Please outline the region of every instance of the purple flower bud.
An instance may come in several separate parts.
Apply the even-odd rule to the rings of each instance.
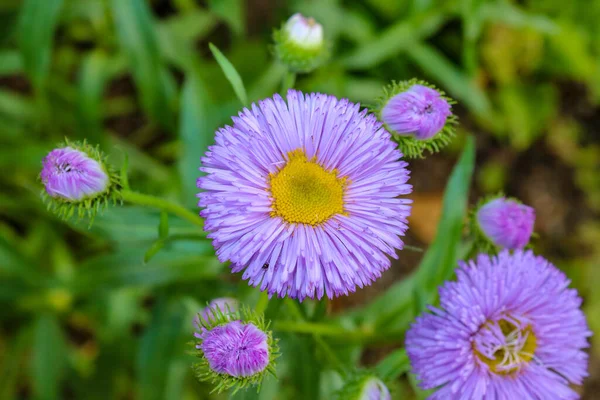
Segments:
[[[213,316],[214,310],[218,310],[224,314],[229,312],[234,313],[238,310],[238,301],[233,298],[224,297],[214,299],[202,310],[201,315],[202,318],[207,321]]]
[[[360,400],[391,400],[391,395],[386,385],[382,381],[377,378],[373,377],[367,381],[364,387]]]
[[[419,84],[414,84],[407,90],[399,93],[389,99],[381,111],[381,117],[384,123],[392,130],[401,135],[408,135],[420,140],[430,139],[443,129],[446,123],[447,118],[451,115],[451,106],[447,100],[435,89]]]
[[[249,377],[260,373],[266,369],[270,362],[268,335],[252,323],[245,324],[237,320],[215,327],[200,334],[202,342],[196,346],[202,351],[211,370],[218,374],[226,374],[232,377]]]
[[[513,249],[523,249],[527,244],[532,234],[535,220],[535,210],[531,207],[521,204],[514,200],[508,199],[501,197],[490,201],[483,205],[477,212],[476,218],[478,226],[484,235],[495,245],[502,248]]]
[[[84,152],[70,147],[66,147],[52,150],[43,160],[43,168],[41,174],[41,179],[45,187],[47,194],[53,198],[57,198],[71,202],[78,202],[86,198],[95,197],[107,191],[110,185],[110,179],[107,173],[101,164]]]

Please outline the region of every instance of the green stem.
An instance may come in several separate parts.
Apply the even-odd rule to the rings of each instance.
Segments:
[[[127,190],[123,190],[121,194],[123,201],[133,204],[136,204],[142,206],[155,208],[169,212],[203,229],[203,220],[195,213],[176,203],[157,197]]]
[[[288,70],[284,76],[282,84],[282,94],[284,97],[288,90],[294,87],[296,78],[296,74],[293,72]]]

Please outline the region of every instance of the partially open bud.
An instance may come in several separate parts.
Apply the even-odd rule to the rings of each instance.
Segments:
[[[384,89],[384,95],[379,99],[377,107],[373,110],[398,142],[400,149],[406,157],[412,158],[423,157],[424,150],[434,153],[447,145],[455,134],[454,126],[458,121],[451,111],[451,106],[455,102],[433,86],[425,82],[413,79],[409,81],[394,82]]]
[[[498,197],[491,200],[485,201],[477,210],[475,214],[475,223],[481,240],[486,241],[493,247],[497,249],[505,248],[511,250],[522,249],[528,244],[532,234],[535,221],[535,211],[532,207],[522,204],[515,199],[508,199],[504,197]]]
[[[274,32],[274,51],[279,60],[285,64],[290,71],[307,73],[313,70],[323,63],[328,54],[327,46],[324,40],[323,27],[312,18],[307,18],[298,13],[292,16],[283,26],[281,29]]]
[[[274,374],[274,360],[278,355],[278,348],[262,316],[258,316],[247,308],[232,313],[230,308],[224,314],[219,307],[210,309],[212,315],[206,319],[200,315],[197,320],[199,331],[194,335],[197,339],[195,346],[196,354],[200,361],[193,366],[198,379],[216,384],[215,391],[220,392],[233,387],[235,391],[259,384],[267,372]]]
[[[337,394],[337,400],[391,400],[391,394],[384,382],[372,374],[365,371],[359,371],[351,378]]]
[[[98,149],[85,143],[81,144],[67,142],[66,146],[53,149],[44,159],[40,178],[45,187],[42,195],[50,208],[63,218],[68,218],[76,213],[80,218],[87,214],[90,218],[94,217],[98,210],[106,205],[109,200],[115,201],[119,200],[119,176],[108,167],[103,156]]]
[[[227,297],[221,298],[215,298],[198,314],[194,320],[194,326],[196,326],[202,330],[202,327],[198,318],[202,318],[206,323],[210,323],[210,319],[218,318],[220,312],[225,315],[236,315],[239,308],[239,304],[236,299]],[[194,334],[197,338],[201,338],[199,333]]]

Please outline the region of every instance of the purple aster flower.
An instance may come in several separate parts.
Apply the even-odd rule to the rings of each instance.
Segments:
[[[374,377],[369,379],[364,387],[363,391],[361,394],[360,400],[391,400],[391,395],[386,385],[382,381]]]
[[[496,246],[509,249],[522,249],[527,245],[532,234],[535,220],[535,210],[531,207],[521,204],[515,200],[507,199],[501,197],[488,202],[481,207],[478,211],[476,217],[479,228],[486,238]]]
[[[580,306],[582,302],[575,289],[568,289],[569,281],[563,273],[543,258],[535,256],[532,252],[517,250],[512,256],[506,249],[496,257],[481,255],[474,261],[459,264],[456,282],[447,282],[440,290],[440,308],[430,307],[431,312],[417,318],[406,335],[406,348],[414,371],[423,389],[439,389],[429,398],[467,400],[490,399],[508,400],[575,399],[580,397],[569,385],[580,385],[587,374],[587,355],[582,349],[588,347],[587,339],[591,334]]]
[[[71,147],[53,149],[43,160],[43,168],[40,176],[48,195],[52,197],[71,202],[78,202],[87,198],[95,197],[107,191],[110,185],[110,180],[109,176],[101,164],[86,153]]]
[[[249,377],[260,373],[266,369],[270,361],[268,341],[268,335],[252,323],[245,324],[237,320],[215,327],[201,333],[201,343],[196,346],[202,351],[211,370],[218,374],[226,374],[233,377]]]
[[[227,126],[216,132],[216,145],[210,147],[202,161],[206,176],[199,178],[197,186],[205,191],[199,194],[205,226],[222,262],[230,260],[233,273],[244,270],[243,279],[269,293],[302,299],[306,297],[338,296],[369,284],[391,265],[388,256],[396,258],[396,250],[404,247],[400,237],[406,232],[410,200],[398,197],[410,193],[412,188],[407,183],[409,172],[389,134],[376,118],[349,101],[322,94],[305,94],[290,89],[286,101],[278,95],[260,102],[233,118],[233,127]]]
[[[401,135],[410,135],[419,140],[431,139],[435,135],[442,130],[446,123],[447,118],[452,115],[451,106],[447,100],[435,89],[419,84],[414,84],[407,90],[397,94],[388,100],[381,112],[381,117],[384,123],[397,133]]]

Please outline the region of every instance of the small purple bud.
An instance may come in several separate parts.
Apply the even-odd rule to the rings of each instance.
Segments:
[[[476,218],[480,229],[487,238],[495,245],[502,248],[511,249],[523,249],[528,243],[532,234],[535,220],[535,210],[531,207],[521,204],[514,200],[506,199],[502,197],[490,201],[482,206],[477,212]]]
[[[391,400],[391,395],[386,385],[382,381],[378,379],[373,377],[367,381],[364,387],[360,400]]]
[[[219,310],[225,314],[229,312],[233,313],[237,312],[238,308],[238,301],[233,298],[224,297],[214,299],[202,310],[201,315],[204,320],[208,322],[209,318],[213,317],[213,310]]]
[[[70,147],[66,147],[52,150],[43,160],[43,168],[41,174],[41,179],[49,196],[72,202],[77,202],[87,198],[95,197],[100,194],[104,193],[108,188],[110,184],[110,178],[100,163],[84,152]]]
[[[245,324],[237,320],[215,327],[201,333],[202,342],[196,347],[202,351],[211,370],[219,374],[226,374],[233,377],[249,377],[260,373],[266,369],[270,361],[268,339],[268,335],[252,323]]]
[[[418,84],[415,84],[407,90],[392,97],[383,108],[381,112],[381,117],[384,123],[392,130],[401,135],[412,135],[415,139],[422,140],[430,139],[443,129],[447,119],[452,114],[451,106],[447,100],[436,90],[426,86]]]

